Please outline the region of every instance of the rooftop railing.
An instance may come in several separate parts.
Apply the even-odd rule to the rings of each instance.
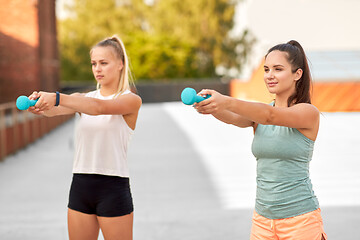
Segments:
[[[27,111],[21,111],[16,108],[15,102],[0,104],[0,161],[2,160],[7,156],[14,153],[32,143],[46,134],[61,124],[65,122],[75,115],[58,116],[49,118],[40,115],[36,115],[31,113]]]

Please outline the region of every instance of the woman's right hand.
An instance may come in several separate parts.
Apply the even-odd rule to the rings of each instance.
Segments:
[[[211,95],[211,97],[200,102],[194,104],[194,107],[199,113],[204,114],[216,114],[224,110],[225,106],[226,96],[221,94],[216,91],[207,89],[203,89],[198,95],[204,96],[205,95]]]
[[[32,113],[34,114],[41,115],[45,112],[44,111],[40,111],[40,109],[35,107],[36,106],[33,106],[29,107],[27,111]],[[28,98],[31,100],[35,100],[39,98],[40,97],[38,92],[36,91],[34,91]]]

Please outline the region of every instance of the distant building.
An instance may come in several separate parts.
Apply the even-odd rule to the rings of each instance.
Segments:
[[[313,104],[318,107],[322,111],[327,112],[340,111],[344,112],[353,111],[360,111],[360,51],[318,51],[316,52],[309,52],[308,57],[310,61],[310,66],[312,71],[312,75],[314,79]]]
[[[360,51],[317,51],[313,52],[308,52],[307,54],[313,79],[313,87],[312,102],[321,112],[335,112],[339,111],[343,112],[360,111]],[[264,83],[263,76],[264,72],[263,67],[264,62],[262,60],[259,65],[254,71],[250,79],[246,80],[233,80],[230,84],[230,92],[231,96],[243,99],[265,102],[271,102],[273,97],[268,91]]]
[[[17,96],[22,95],[29,95],[34,90],[40,90],[53,91],[59,89],[59,75],[60,67],[56,33],[55,0],[0,0],[0,17],[1,15],[0,27],[0,103],[15,101]]]

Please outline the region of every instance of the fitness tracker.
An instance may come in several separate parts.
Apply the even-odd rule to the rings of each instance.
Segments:
[[[57,90],[56,93],[56,101],[55,106],[58,106],[60,101],[60,94]]]

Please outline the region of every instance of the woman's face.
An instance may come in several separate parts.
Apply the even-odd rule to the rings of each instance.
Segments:
[[[268,54],[265,60],[264,69],[264,80],[269,92],[273,94],[285,94],[289,96],[295,91],[295,87],[296,81],[300,79],[302,74],[302,70],[298,69],[295,73],[292,72],[292,68],[291,64],[287,61],[287,53],[282,51],[274,50]]]
[[[118,82],[120,78],[120,72],[123,66],[122,61],[116,58],[114,50],[110,47],[96,47],[92,49],[91,55],[91,59],[92,71],[94,76],[97,81],[102,87],[107,86],[113,87],[117,88]]]

